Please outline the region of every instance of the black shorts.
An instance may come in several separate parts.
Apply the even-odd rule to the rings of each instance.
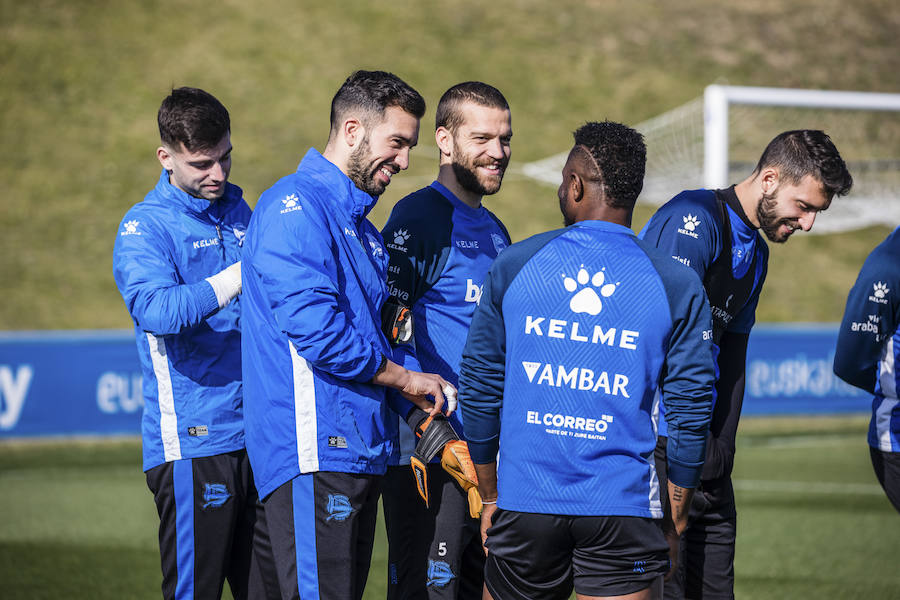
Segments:
[[[896,452],[886,452],[870,446],[870,454],[874,470],[878,479],[888,498],[898,512],[900,512],[900,453]]]
[[[263,598],[280,598],[264,513],[258,498],[246,452],[241,450],[208,457],[176,460],[159,465],[146,472],[147,485],[153,493],[160,519],[159,540],[163,578],[162,591],[164,598],[220,599],[226,578],[235,600]]]
[[[365,587],[373,548],[381,476],[331,472],[315,472],[300,475],[280,486],[264,500],[264,504],[281,592],[284,599],[315,598],[342,600],[361,599]]]
[[[388,468],[384,481],[382,495],[389,548],[388,557],[388,600],[419,600],[432,599],[465,600],[482,598],[484,557],[480,536],[480,521],[469,517],[467,496],[456,481],[437,463],[428,464],[429,508],[419,494],[411,468],[407,465]]]
[[[658,521],[649,518],[612,516],[566,516],[516,512],[498,509],[494,515],[486,543],[489,553],[486,561],[485,582],[488,590],[496,599],[567,599],[574,588],[578,594],[596,596],[615,596],[633,593],[647,588],[669,569],[668,547]]]

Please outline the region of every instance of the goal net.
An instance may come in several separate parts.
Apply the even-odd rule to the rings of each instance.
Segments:
[[[817,218],[813,233],[826,233],[856,229],[876,224],[900,225],[900,94],[757,88],[713,85],[707,88],[703,96],[635,126],[644,136],[647,146],[647,166],[644,187],[639,201],[659,206],[683,189],[720,188],[742,180],[751,173],[767,143],[780,132],[793,129],[821,129],[830,135],[855,179],[850,195],[836,200],[828,210]],[[521,166],[524,175],[558,186],[567,152]]]

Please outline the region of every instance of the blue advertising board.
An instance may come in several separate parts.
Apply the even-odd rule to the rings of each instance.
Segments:
[[[0,333],[0,438],[65,435],[139,434],[142,408],[141,375],[133,331],[14,332]],[[840,381],[831,371],[838,325],[761,324],[753,328],[748,351],[745,400],[743,410],[744,415],[827,414],[868,411],[870,406],[867,394]]]
[[[10,332],[0,333],[0,438],[57,435],[84,435],[139,434],[143,400],[141,389],[141,372],[133,331]]]
[[[749,415],[810,414],[828,414],[870,411],[871,395],[842,381],[833,374],[834,349],[837,340],[838,324],[760,324],[754,327],[750,336],[747,361],[745,397],[742,414]]]

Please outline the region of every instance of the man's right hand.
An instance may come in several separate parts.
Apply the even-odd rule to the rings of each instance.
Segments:
[[[456,388],[437,374],[410,371],[386,358],[384,363],[372,378],[371,383],[396,389],[408,400],[432,416],[440,413],[446,397],[448,406],[446,415],[452,414],[456,407]],[[435,400],[429,400],[429,396]]]
[[[447,403],[447,410],[445,414],[449,416],[457,407],[457,391],[455,387],[437,374],[417,372],[406,370],[409,375],[408,383],[399,389],[402,395],[412,403],[433,415],[438,414],[443,405],[445,398]],[[434,403],[428,400],[428,396],[434,397]]]
[[[486,557],[488,553],[488,550],[485,544],[487,539],[487,531],[492,525],[492,518],[497,509],[496,503],[495,502],[491,504],[484,504],[482,509],[480,527],[482,547]]]

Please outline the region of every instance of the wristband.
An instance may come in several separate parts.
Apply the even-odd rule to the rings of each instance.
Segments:
[[[492,501],[486,501],[482,500],[482,504],[494,505],[498,504],[496,500]]]

